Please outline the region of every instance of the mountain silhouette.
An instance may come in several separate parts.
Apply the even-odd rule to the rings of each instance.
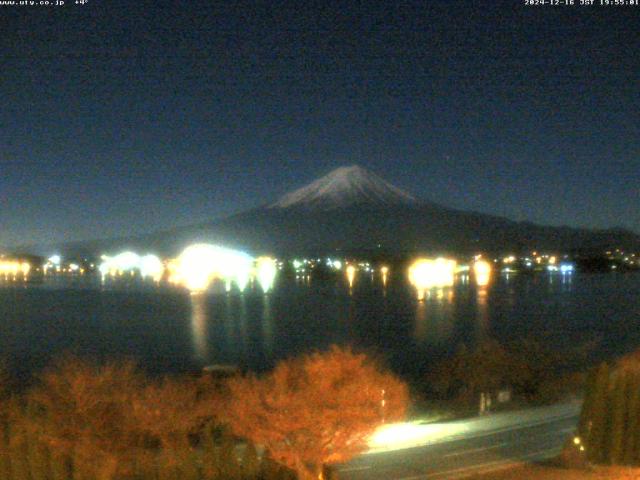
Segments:
[[[376,253],[394,255],[428,253],[524,252],[536,249],[566,252],[582,251],[599,252],[614,247],[639,249],[640,237],[631,231],[620,229],[596,230],[538,225],[528,222],[516,222],[503,217],[454,209],[417,198],[362,167],[353,165],[338,168],[309,184],[284,195],[276,201],[250,210],[204,223],[129,238],[88,241],[64,245],[60,250],[69,254],[95,255],[102,252],[128,248],[174,256],[189,244],[196,242],[219,243],[230,247],[248,250],[255,254],[267,253],[284,256],[305,255]]]

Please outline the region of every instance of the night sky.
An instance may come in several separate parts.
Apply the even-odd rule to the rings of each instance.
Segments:
[[[526,7],[523,1],[339,1],[263,2],[209,1],[164,2],[93,0],[81,7],[68,0],[65,7],[0,7],[0,245],[53,242],[134,234],[204,221],[269,202],[341,165],[360,164],[412,194],[448,206],[547,224],[598,227],[621,226],[640,231],[640,7]]]

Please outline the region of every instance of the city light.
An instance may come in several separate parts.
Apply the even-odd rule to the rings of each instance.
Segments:
[[[569,263],[561,263],[559,269],[562,274],[569,274],[574,272],[575,268],[573,264]]]
[[[112,258],[108,258],[107,261],[110,267],[110,271],[114,271],[120,274],[121,273],[130,271],[134,269],[138,268],[140,260],[140,255],[130,251],[126,251],[119,254]]]
[[[60,255],[51,255],[47,260],[42,266],[43,270],[43,272],[45,275],[47,274],[49,269],[53,269],[56,271],[60,271],[61,269],[60,265],[61,263],[61,259]]]
[[[416,260],[409,269],[409,279],[411,283],[418,291],[419,298],[422,298],[425,290],[436,287],[440,288],[445,287],[452,286],[454,282],[454,276],[457,265],[455,260],[442,258],[432,259],[425,258]]]
[[[16,260],[6,260],[4,261],[0,261],[0,275],[7,277],[11,276],[15,279],[19,274],[25,279],[29,273],[31,269],[31,265],[27,262],[20,261]]]
[[[349,288],[352,288],[355,276],[356,268],[352,265],[348,265],[346,269],[346,273],[349,285]]]
[[[277,267],[276,260],[270,257],[259,257],[256,261],[256,275],[257,279],[260,284],[263,291],[265,293],[272,289],[277,272]]]
[[[489,284],[492,270],[491,265],[487,261],[481,260],[476,260],[473,265],[473,269],[475,277],[476,284],[479,286],[485,286]]]
[[[125,272],[128,272],[138,268],[140,258],[139,255],[129,251],[125,251],[113,257],[105,255],[101,256],[103,261],[100,265],[98,269],[103,277],[107,275],[120,275]]]
[[[250,278],[253,267],[253,258],[245,253],[209,244],[196,244],[188,247],[183,251],[172,266],[172,276],[171,280],[184,286],[192,292],[198,292],[205,291],[214,279],[223,279],[230,288],[231,282],[235,282],[240,291],[244,290]]]
[[[158,282],[162,277],[164,272],[164,266],[160,258],[155,255],[149,254],[144,256],[139,259],[139,267],[142,278],[149,277]]]
[[[157,256],[150,254],[142,256],[130,251],[124,251],[113,257],[106,255],[101,255],[102,263],[98,266],[98,270],[103,278],[108,275],[115,276],[120,276],[126,272],[133,276],[137,270],[143,278],[150,277],[157,281],[161,279],[164,269],[162,262]],[[78,270],[71,268],[70,264],[71,270]]]
[[[381,269],[382,278],[383,286],[387,287],[386,286],[387,282],[387,277],[389,269],[387,266],[382,266]]]

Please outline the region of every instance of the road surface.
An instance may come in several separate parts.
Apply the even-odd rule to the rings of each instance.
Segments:
[[[360,456],[349,463],[338,467],[340,480],[413,480],[430,479],[439,480],[463,478],[477,474],[504,469],[523,462],[547,459],[557,455],[560,451],[566,438],[575,431],[580,407],[578,402],[485,416],[474,419],[434,425],[405,424],[392,427],[375,442],[371,452]]]

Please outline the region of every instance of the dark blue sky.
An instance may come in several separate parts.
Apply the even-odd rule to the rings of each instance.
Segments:
[[[129,234],[194,223],[267,202],[341,165],[359,163],[413,194],[449,206],[543,223],[595,227],[625,226],[640,233],[640,27],[640,7],[526,7],[523,0],[503,1],[241,2],[229,1],[149,2],[91,1],[81,8],[69,0],[66,7],[0,7],[0,245],[69,240]]]

